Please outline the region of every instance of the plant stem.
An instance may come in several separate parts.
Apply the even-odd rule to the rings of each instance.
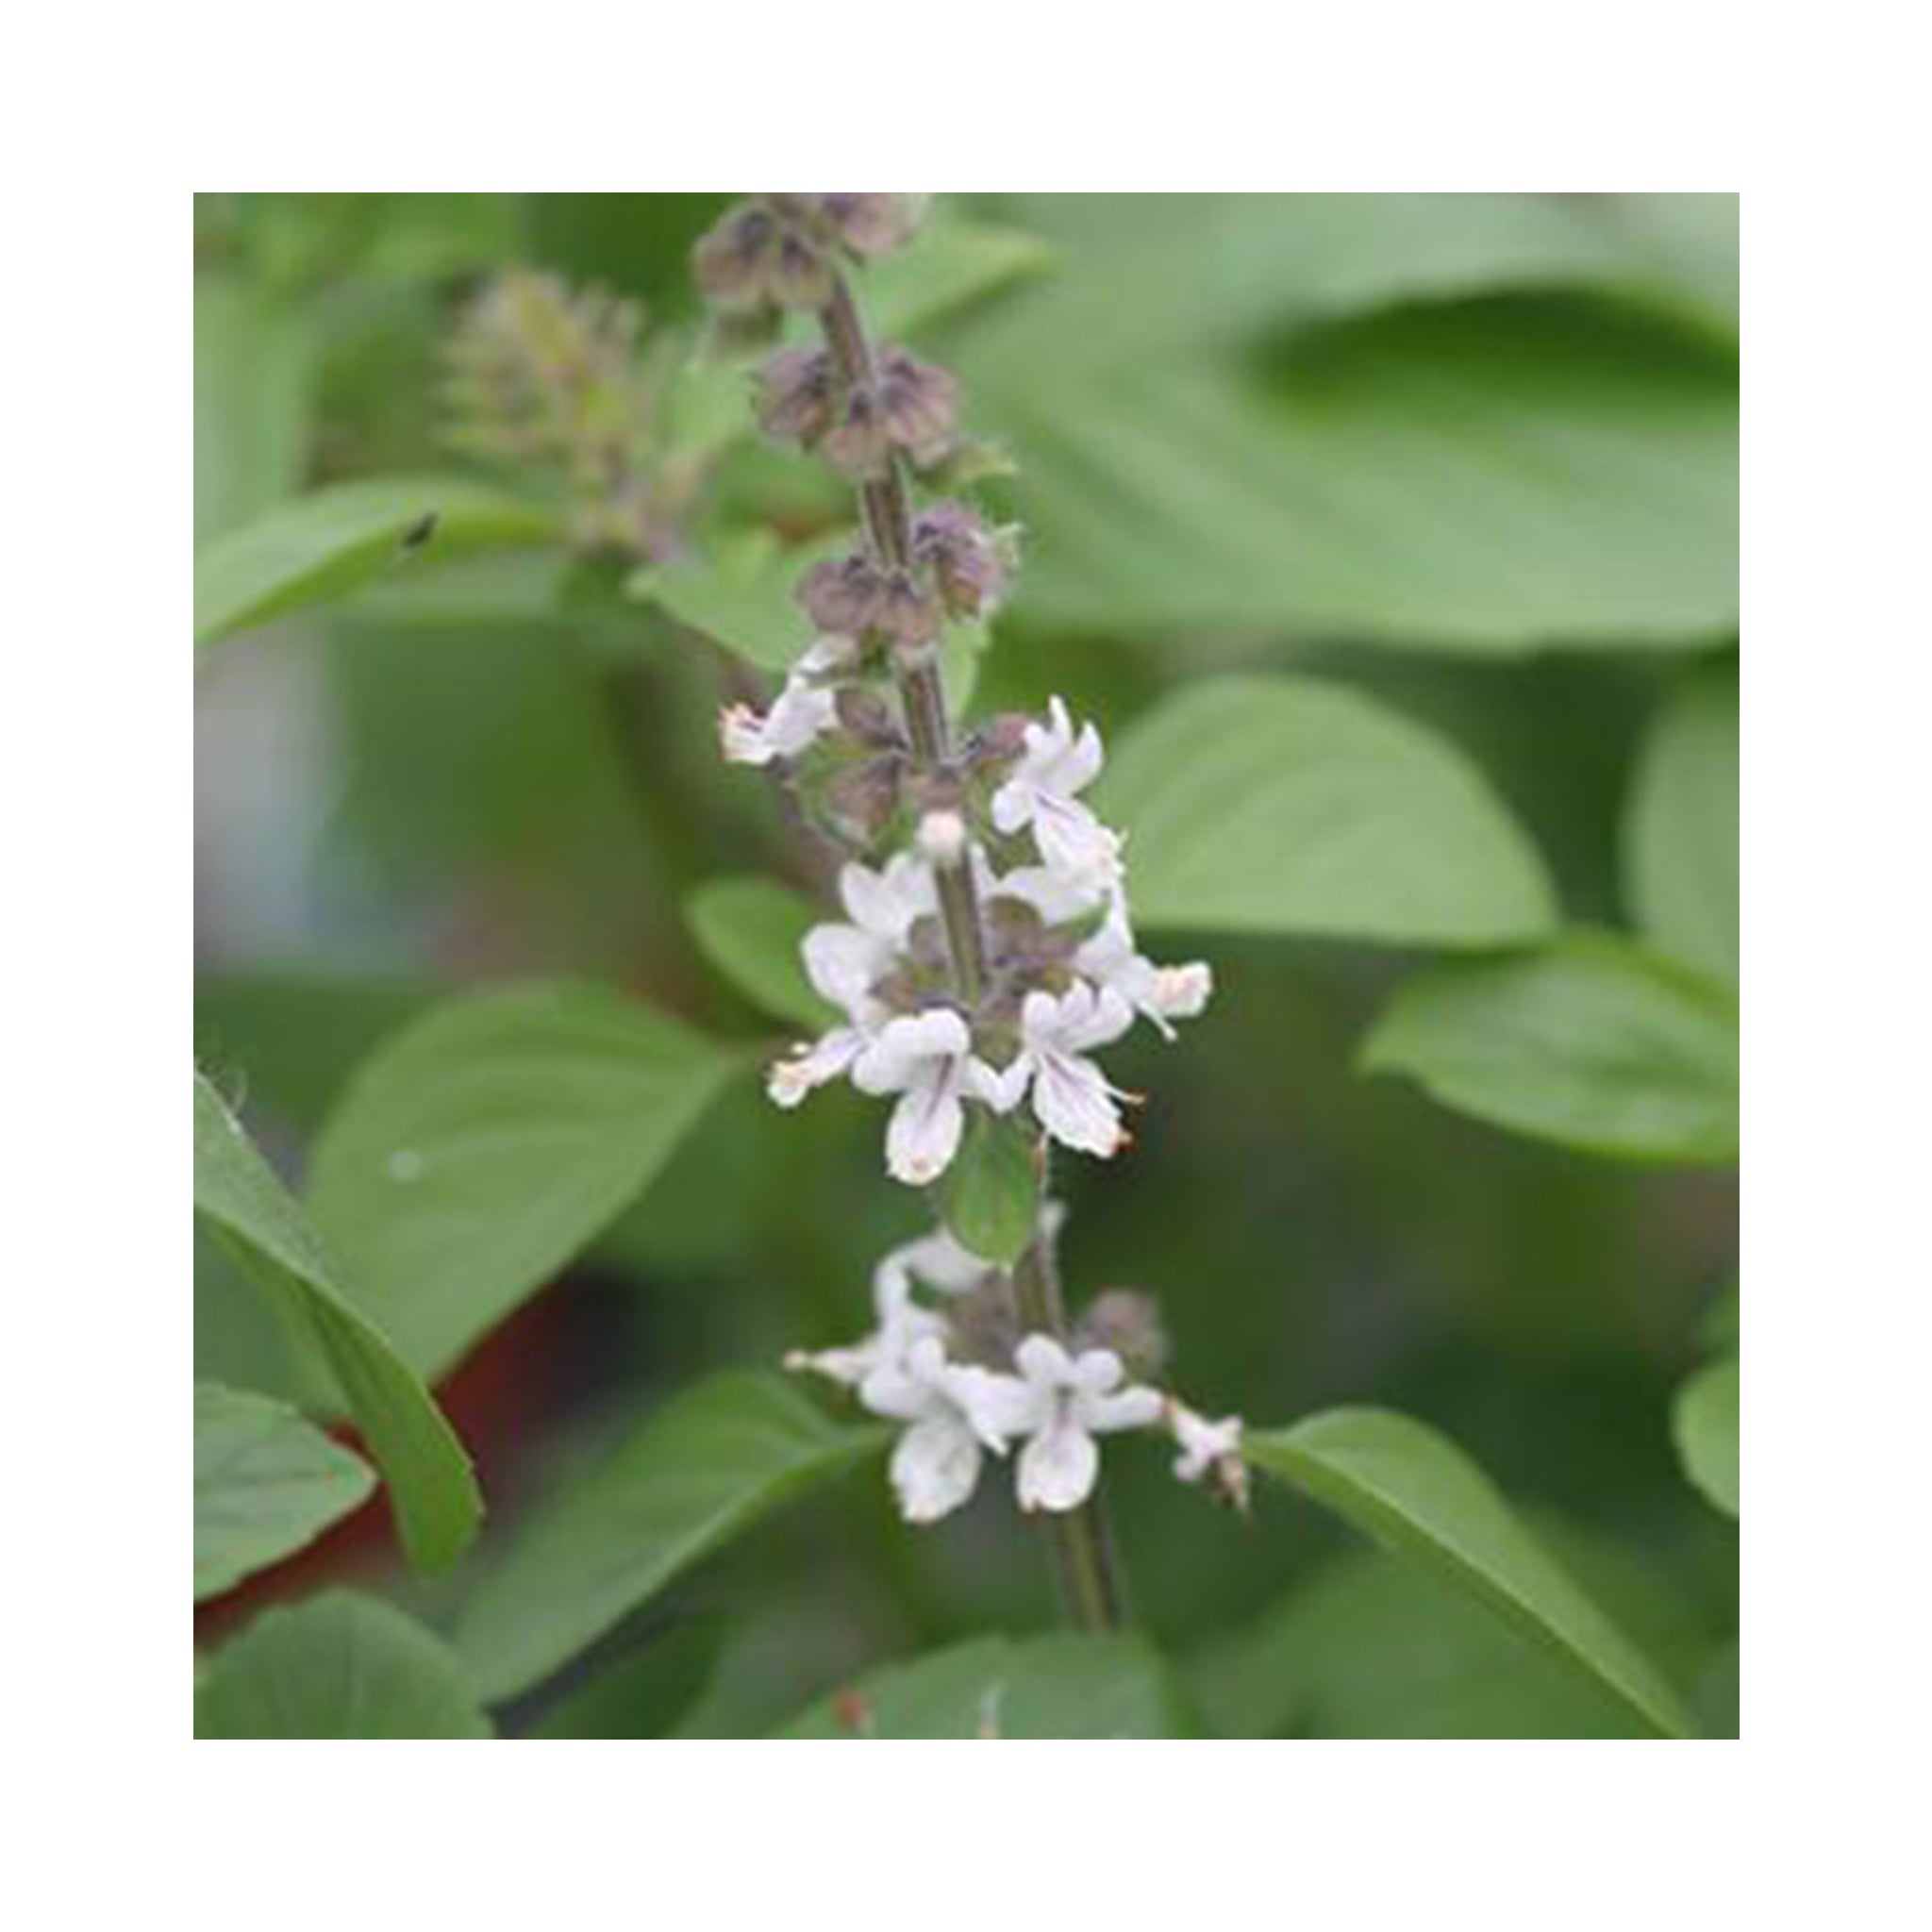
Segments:
[[[1081,1507],[1048,1518],[1055,1566],[1070,1618],[1083,1629],[1108,1630],[1124,1622],[1122,1592],[1104,1506],[1097,1491]],[[955,753],[937,655],[929,648],[919,654],[894,653],[894,676],[915,760],[929,775],[949,774]],[[936,870],[954,991],[968,1008],[976,1005],[985,977],[984,931],[971,865],[961,864]],[[911,556],[911,514],[905,473],[895,453],[882,476],[860,484],[859,498],[866,537],[878,563],[904,570]],[[1066,1323],[1052,1240],[1042,1231],[1011,1274],[1024,1328],[1064,1339]],[[820,318],[826,344],[847,386],[871,381],[874,368],[872,345],[848,283],[840,275]]]
[[[1056,1568],[1069,1616],[1083,1628],[1103,1631],[1119,1627],[1125,1620],[1123,1590],[1105,1503],[1097,1484],[1094,1492],[1075,1510],[1052,1514],[1047,1520]],[[1012,1281],[1024,1328],[1064,1338],[1066,1320],[1052,1237],[1042,1230],[1012,1273]]]

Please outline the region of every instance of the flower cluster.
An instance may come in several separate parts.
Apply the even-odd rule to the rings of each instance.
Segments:
[[[902,1425],[889,1471],[903,1516],[914,1524],[932,1523],[963,1506],[974,1492],[986,1460],[1014,1454],[1015,1493],[1023,1511],[1062,1513],[1080,1507],[1093,1491],[1100,1469],[1099,1436],[1155,1426],[1168,1431],[1181,1450],[1174,1471],[1185,1481],[1210,1480],[1219,1493],[1241,1506],[1247,1495],[1239,1418],[1208,1421],[1170,1395],[1133,1378],[1120,1350],[1101,1343],[1105,1322],[1083,1324],[1066,1342],[1045,1332],[1020,1333],[1008,1278],[941,1231],[891,1251],[874,1276],[874,1328],[850,1346],[788,1356],[787,1367],[824,1376],[852,1391],[866,1410]],[[920,1298],[922,1288],[938,1296],[938,1304]]]
[[[867,1093],[898,1096],[886,1141],[889,1171],[907,1184],[926,1185],[944,1171],[960,1143],[969,1101],[1004,1115],[1028,1102],[1041,1130],[1065,1146],[1106,1158],[1127,1142],[1119,1091],[1091,1057],[1142,1019],[1171,1037],[1174,1021],[1200,1013],[1212,987],[1208,965],[1158,966],[1140,953],[1130,921],[1120,841],[1077,796],[1101,768],[1102,745],[1091,724],[1078,729],[1058,698],[1045,720],[1021,724],[1017,753],[1002,754],[995,730],[968,757],[952,805],[920,815],[909,844],[876,868],[853,858],[838,880],[845,919],[814,926],[804,941],[804,966],[814,988],[844,1014],[844,1022],[774,1065],[769,1090],[779,1105],[793,1106],[814,1088],[841,1075]],[[832,684],[844,655],[822,641],[762,719],[734,709],[724,720],[726,755],[755,763],[795,758],[818,736],[841,729]],[[984,930],[977,996],[964,1001],[949,975],[940,892],[949,871],[970,877]]]
[[[595,288],[575,289],[554,275],[512,268],[486,282],[463,310],[445,352],[444,401],[449,442],[465,453],[550,477],[566,505],[574,544],[582,551],[656,559],[673,553],[702,476],[660,446],[658,376],[644,350],[645,318],[641,305]]]

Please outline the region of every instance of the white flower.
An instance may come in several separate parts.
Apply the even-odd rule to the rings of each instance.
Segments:
[[[1091,1492],[1100,1468],[1095,1435],[1147,1425],[1161,1417],[1163,1398],[1152,1389],[1122,1386],[1124,1371],[1119,1357],[1108,1349],[1087,1350],[1074,1358],[1056,1339],[1037,1332],[1024,1338],[1016,1353],[1020,1388],[996,1387],[985,1392],[988,1423],[1004,1436],[1026,1436],[1017,1467],[1017,1497],[1023,1510],[1066,1511],[1079,1507]],[[997,1386],[1012,1378],[994,1378]]]
[[[925,1340],[944,1337],[943,1324],[937,1315],[916,1304],[908,1297],[889,1307],[881,1307],[878,1327],[854,1344],[820,1351],[792,1350],[783,1358],[787,1370],[814,1372],[845,1387],[859,1388],[871,1375],[898,1369],[912,1346]]]
[[[1196,1017],[1204,1008],[1212,991],[1212,969],[1203,960],[1177,966],[1158,966],[1137,952],[1123,893],[1114,893],[1103,926],[1074,954],[1074,966],[1099,987],[1112,991],[1147,1018],[1166,1038],[1174,1038],[1173,1020]]]
[[[1027,993],[1021,1010],[1022,1043],[1019,1057],[998,1080],[1000,1096],[1008,1107],[1016,1103],[1030,1080],[1034,1113],[1049,1134],[1070,1147],[1107,1158],[1118,1150],[1125,1138],[1116,1101],[1126,1096],[1110,1085],[1097,1063],[1086,1057],[1087,1050],[1116,1041],[1133,1024],[1133,1010],[1119,993],[1080,982],[1059,997],[1041,990]]]
[[[800,658],[769,710],[762,714],[743,703],[724,707],[719,720],[721,747],[726,760],[760,767],[777,758],[793,758],[836,723],[836,697],[817,680],[851,653],[851,640],[826,637],[817,640]]]
[[[997,1074],[972,1052],[972,1035],[965,1020],[951,1008],[935,1008],[889,1020],[851,1064],[852,1083],[867,1093],[902,1095],[889,1124],[886,1146],[888,1169],[894,1177],[909,1185],[924,1185],[935,1179],[950,1162],[957,1150],[964,1126],[963,1098],[975,1097],[1000,1111],[1013,1104]]]
[[[1010,836],[1029,826],[1045,866],[1074,878],[1107,881],[1120,876],[1120,839],[1075,797],[1100,772],[1104,752],[1097,729],[1090,723],[1076,732],[1063,701],[1057,696],[1050,701],[1048,724],[1026,725],[1022,753],[1008,776],[992,796],[991,810],[996,827]]]
[[[995,1265],[966,1250],[944,1227],[891,1251],[879,1261],[873,1276],[874,1302],[881,1317],[912,1302],[914,1283],[922,1283],[949,1296],[969,1293],[995,1272]]]
[[[838,888],[850,923],[828,922],[810,928],[800,947],[805,969],[816,991],[858,1019],[871,1008],[871,990],[878,978],[892,968],[917,919],[938,910],[937,889],[930,867],[911,854],[898,854],[879,872],[854,861],[841,868]]]
[[[1240,1458],[1243,1424],[1239,1415],[1230,1415],[1212,1422],[1176,1402],[1169,1401],[1167,1422],[1182,1452],[1174,1466],[1174,1474],[1183,1481],[1196,1482],[1223,1461]]]
[[[976,882],[982,898],[1009,898],[1029,906],[1047,926],[1060,925],[1088,917],[1109,896],[1108,882],[1081,874],[1061,873],[1045,866],[1022,866],[997,876],[976,852]]]
[[[890,1475],[905,1519],[915,1524],[931,1523],[961,1506],[974,1493],[986,1450],[1004,1455],[1008,1441],[997,1422],[1000,1414],[1015,1407],[1013,1379],[975,1366],[951,1364],[945,1357],[941,1340],[929,1334],[914,1341],[896,1363],[884,1364],[866,1375],[859,1386],[859,1399],[870,1411],[908,1424],[896,1444],[891,1462]]]

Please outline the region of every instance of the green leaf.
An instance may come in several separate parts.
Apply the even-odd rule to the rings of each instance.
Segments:
[[[739,1372],[713,1378],[648,1418],[600,1468],[540,1505],[506,1560],[484,1577],[459,1621],[455,1641],[485,1699],[497,1702],[540,1681],[645,1603],[680,1574],[785,1500],[831,1479],[884,1445],[885,1431],[835,1424],[791,1386],[774,1375]]]
[[[492,1734],[454,1657],[441,1641],[400,1611],[375,1599],[348,1591],[330,1591],[293,1607],[269,1609],[214,1656],[196,1690],[195,1736],[202,1739],[482,1739]]]
[[[1544,950],[1503,960],[1441,966],[1404,986],[1382,1015],[1361,1051],[1364,1071],[1407,1074],[1443,1105],[1508,1129],[1613,1158],[1694,1164],[1730,1164],[1738,1158],[1738,1007],[1730,991],[1609,935],[1577,933]]]
[[[1004,1268],[1015,1264],[1032,1241],[1039,1223],[1042,1175],[1037,1140],[1016,1122],[974,1109],[961,1148],[941,1184],[946,1226],[959,1242],[974,1254]]]
[[[872,330],[881,341],[912,336],[974,308],[1054,266],[1055,249],[1038,236],[1013,228],[962,218],[940,217],[925,229],[915,243],[866,270],[860,292]]]
[[[715,1675],[725,1629],[724,1621],[713,1613],[684,1618],[650,1639],[642,1647],[587,1678],[546,1705],[529,1725],[526,1735],[542,1739],[650,1739],[670,1737],[697,1705]]]
[[[833,1008],[812,989],[800,962],[800,945],[807,931],[825,915],[800,892],[757,876],[709,880],[686,898],[684,915],[701,952],[733,988],[762,1010],[795,1023],[815,1035],[838,1018]]]
[[[221,1593],[248,1575],[299,1549],[362,1502],[374,1487],[374,1474],[362,1461],[281,1402],[199,1381],[194,1395],[194,1578],[196,1602]]]
[[[1561,646],[1697,647],[1734,632],[1738,619],[1738,414],[1736,368],[1729,356],[1605,309],[1525,299],[1391,312],[1301,341],[1270,371],[1200,355],[1115,366],[1073,335],[1057,361],[967,375],[978,423],[1024,456],[1010,496],[1032,557],[1024,607],[1029,624],[1089,631],[1225,631],[1286,641],[1310,635],[1383,641],[1481,656],[1513,656]]]
[[[778,1735],[789,1738],[965,1739],[1170,1739],[1193,1735],[1193,1726],[1166,1664],[1139,1636],[1059,1633],[1024,1640],[984,1637],[868,1674],[805,1712]]]
[[[576,1254],[647,1185],[739,1062],[735,1055],[682,1024],[607,988],[560,982],[496,990],[450,1000],[395,1035],[352,1075],[313,1152],[308,1199],[316,1223],[351,1272],[360,1300],[424,1374],[438,1374]]]
[[[814,562],[844,553],[852,541],[846,534],[802,546],[786,547],[772,531],[758,528],[728,534],[711,551],[695,553],[671,563],[648,565],[632,574],[625,586],[629,595],[660,608],[677,622],[708,638],[758,668],[783,675],[811,642],[816,632],[794,597],[799,581]]]
[[[1625,897],[1639,926],[1658,948],[1735,986],[1739,972],[1740,840],[1740,693],[1736,660],[1707,669],[1684,684],[1659,712],[1643,747],[1624,833]]]
[[[1301,1491],[1392,1551],[1454,1582],[1526,1637],[1611,1691],[1657,1734],[1689,1736],[1691,1723],[1669,1684],[1521,1523],[1483,1472],[1453,1443],[1421,1424],[1395,1413],[1344,1407],[1310,1417],[1286,1430],[1250,1435],[1244,1448],[1251,1463]]]
[[[554,511],[460,477],[378,477],[333,485],[276,508],[211,541],[197,557],[195,575],[195,641],[203,646],[299,608],[343,596],[386,571],[433,554],[440,558],[490,548],[554,541],[558,528]]]
[[[1599,1682],[1577,1673],[1499,1620],[1456,1583],[1373,1548],[1357,1547],[1328,1561],[1261,1616],[1214,1641],[1187,1670],[1187,1687],[1214,1734],[1231,1738],[1649,1738],[1652,1728]],[[1570,1532],[1553,1543],[1565,1564],[1648,1650],[1689,1662],[1701,1644],[1697,1617],[1664,1580],[1624,1550]]]
[[[308,461],[317,357],[312,317],[296,305],[277,300],[240,277],[199,274],[194,283],[194,498],[196,544],[265,511],[298,487]]]
[[[330,1370],[388,1486],[401,1541],[413,1562],[427,1570],[454,1561],[476,1532],[482,1506],[467,1456],[427,1391],[369,1319],[352,1304],[310,1224],[247,1139],[211,1086],[195,1075],[195,1209],[228,1241],[252,1276],[280,1299],[281,1307]]]
[[[1735,1356],[1705,1366],[1681,1386],[1673,1404],[1672,1427],[1679,1457],[1690,1480],[1715,1507],[1736,1520],[1740,1513],[1740,1361]]]
[[[1158,705],[1124,733],[1095,804],[1128,834],[1136,918],[1142,926],[1326,936],[1404,944],[1486,945],[1534,936],[1551,928],[1556,915],[1550,888],[1535,852],[1462,754],[1394,711],[1348,690],[1288,676],[1227,676],[1192,684]]]

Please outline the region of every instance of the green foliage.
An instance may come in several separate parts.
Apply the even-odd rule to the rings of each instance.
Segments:
[[[558,526],[552,511],[461,477],[386,477],[330,486],[276,508],[212,540],[195,559],[195,641],[204,646],[301,608],[341,598],[382,574],[431,554],[446,556],[496,547],[532,545],[555,540]]]
[[[285,1404],[209,1383],[196,1382],[194,1407],[195,1508],[194,1523],[195,1600],[218,1595],[256,1571],[301,1548],[360,1503],[374,1488],[374,1475],[360,1458],[336,1443]]]
[[[1191,1736],[1195,1729],[1165,1662],[1139,1637],[1064,1633],[1016,1641],[998,1637],[974,1639],[911,1661],[876,1669],[808,1709],[779,1734],[791,1739],[1167,1739]]]
[[[630,595],[662,609],[681,624],[760,669],[783,675],[812,641],[814,629],[794,598],[796,585],[812,563],[848,548],[844,536],[797,547],[786,547],[769,531],[759,529],[731,534],[708,554],[700,552],[669,563],[646,565],[632,575],[625,587]]]
[[[1735,1519],[1740,1514],[1740,1360],[1735,1355],[1706,1365],[1681,1387],[1673,1405],[1672,1427],[1678,1453],[1689,1477],[1717,1508]]]
[[[997,1117],[974,1108],[959,1151],[944,1177],[941,1188],[944,1223],[958,1241],[974,1255],[1007,1268],[1012,1266],[1027,1249],[1039,1225],[1042,1189],[1042,1163],[1037,1137],[1011,1117]]]
[[[647,1185],[739,1063],[731,1051],[645,1006],[602,987],[561,983],[494,990],[447,1002],[402,1030],[361,1066],[327,1121],[315,1148],[308,1199],[318,1225],[350,1269],[359,1299],[424,1374],[437,1374],[575,1256]]]
[[[296,306],[234,276],[200,275],[194,285],[195,532],[197,544],[258,516],[298,488],[308,459],[318,350],[311,325]]]
[[[1680,686],[1659,711],[1644,746],[1624,829],[1625,894],[1640,927],[1658,948],[1735,986],[1739,968],[1740,776],[1740,693],[1738,667],[1734,661],[1705,668]]]
[[[270,1609],[216,1654],[196,1689],[195,1733],[198,1739],[485,1739],[492,1734],[447,1648],[410,1618],[380,1601],[348,1591],[329,1591],[291,1608]]]
[[[340,1284],[314,1229],[252,1145],[208,1081],[195,1075],[195,1209],[225,1239],[252,1277],[275,1296],[333,1377],[389,1486],[399,1535],[411,1559],[425,1570],[451,1563],[476,1534],[482,1505],[466,1455],[422,1383]]]
[[[1283,1431],[1251,1435],[1244,1447],[1254,1466],[1292,1485],[1392,1551],[1456,1583],[1524,1635],[1616,1695],[1653,1730],[1666,1736],[1688,1735],[1692,1723],[1671,1687],[1523,1524],[1481,1470],[1449,1441],[1407,1417],[1369,1409],[1338,1409],[1312,1416]]]
[[[822,917],[820,909],[795,891],[758,876],[709,880],[685,900],[685,918],[703,954],[731,986],[759,1008],[817,1034],[838,1016],[814,990],[801,967],[799,946],[807,931]]]
[[[1364,1071],[1406,1073],[1443,1104],[1491,1124],[1621,1159],[1729,1165],[1738,1154],[1738,1015],[1734,994],[1610,935],[1577,933],[1538,952],[1500,960],[1442,966],[1405,986],[1382,1016],[1361,1052]]]
[[[1160,703],[1122,738],[1098,798],[1101,810],[1127,830],[1137,920],[1146,928],[1292,933],[1441,946],[1489,945],[1536,936],[1555,924],[1554,899],[1535,853],[1466,758],[1428,732],[1373,701],[1341,688],[1288,677],[1227,677],[1197,683]]]
[[[836,1476],[884,1445],[885,1431],[834,1424],[794,1388],[772,1375],[735,1372],[704,1382],[649,1419],[596,1471],[539,1506],[510,1553],[484,1577],[460,1616],[455,1641],[480,1692],[493,1702],[537,1683],[651,1599],[676,1576],[787,1499]]]

